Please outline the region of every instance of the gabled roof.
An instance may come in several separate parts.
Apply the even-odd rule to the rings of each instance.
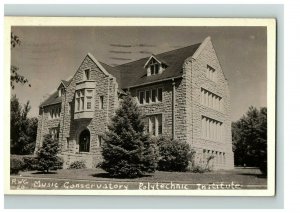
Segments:
[[[58,91],[56,90],[55,92],[50,95],[47,99],[40,104],[40,107],[44,107],[45,106],[57,104],[61,103],[62,99],[62,98],[58,96]]]
[[[56,104],[61,103],[62,99],[59,95],[57,90],[54,91],[56,92],[54,92],[46,99],[40,104],[40,107],[49,106],[47,105],[52,105]],[[67,81],[66,80],[62,80],[61,83],[66,87],[70,84],[71,80],[71,79]]]
[[[157,57],[156,56],[152,54],[146,62],[144,66],[145,69],[153,58],[156,62],[157,62],[161,64],[163,64],[168,65],[166,63],[161,60],[157,59],[159,58]]]
[[[103,67],[105,72],[115,77],[117,82],[119,86],[119,92],[123,92],[122,89],[124,89],[144,84],[153,83],[157,81],[162,81],[167,79],[181,77],[183,64],[186,59],[193,56],[193,55],[200,45],[200,43],[192,45],[155,55],[150,56],[150,60],[152,56],[153,57],[163,63],[169,66],[160,74],[155,75],[151,76],[147,76],[145,65],[149,59],[149,57],[144,58],[131,62],[113,67],[95,59],[91,54],[87,54],[99,65],[97,66]],[[58,96],[58,92],[57,90],[49,96],[40,106],[41,107],[49,105],[61,103],[61,97]],[[71,79],[67,81],[62,79],[61,83],[66,87],[68,86],[71,81]]]
[[[200,43],[170,51],[155,55],[156,58],[161,61],[162,61],[169,66],[160,74],[155,75],[151,76],[147,76],[147,73],[144,66],[149,59],[149,57],[140,59],[136,61],[131,62],[114,67],[120,70],[121,75],[121,81],[119,87],[126,88],[157,81],[175,77],[180,77],[182,74],[182,67],[185,60],[193,55],[200,45]]]

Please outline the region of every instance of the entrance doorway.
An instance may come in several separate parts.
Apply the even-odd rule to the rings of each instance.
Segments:
[[[89,152],[90,146],[90,133],[88,129],[86,129],[80,133],[79,140],[79,152]]]

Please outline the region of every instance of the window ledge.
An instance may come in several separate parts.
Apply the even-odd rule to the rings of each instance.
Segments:
[[[78,112],[75,112],[74,115],[74,119],[90,118],[92,118],[94,117],[94,111],[82,111]]]

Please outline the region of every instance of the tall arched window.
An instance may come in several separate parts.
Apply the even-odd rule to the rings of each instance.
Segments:
[[[90,133],[88,129],[86,129],[80,133],[79,140],[79,152],[89,152],[90,146]]]

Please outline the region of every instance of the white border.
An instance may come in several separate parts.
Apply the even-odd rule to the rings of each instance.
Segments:
[[[267,178],[268,189],[262,190],[232,190],[228,191],[224,190],[208,190],[204,191],[198,190],[180,190],[172,191],[168,190],[154,191],[135,190],[121,191],[79,190],[10,190],[9,160],[10,156],[9,131],[10,133],[9,125],[6,125],[4,130],[5,150],[4,168],[5,172],[5,183],[4,188],[6,194],[51,195],[143,195],[194,196],[204,195],[207,196],[275,196],[275,110],[276,96],[275,92],[276,74],[276,23],[275,19],[256,19],[220,18],[216,19],[212,18],[100,18],[74,17],[70,18],[64,17],[5,17],[4,34],[4,45],[5,51],[4,58],[5,80],[5,88],[6,100],[10,99],[10,86],[9,82],[10,76],[10,31],[11,27],[16,25],[21,26],[263,26],[267,27],[267,54],[268,52],[267,61],[267,97],[268,119],[268,180]],[[7,101],[4,107],[5,113],[5,123],[9,124],[10,115],[9,101]]]

